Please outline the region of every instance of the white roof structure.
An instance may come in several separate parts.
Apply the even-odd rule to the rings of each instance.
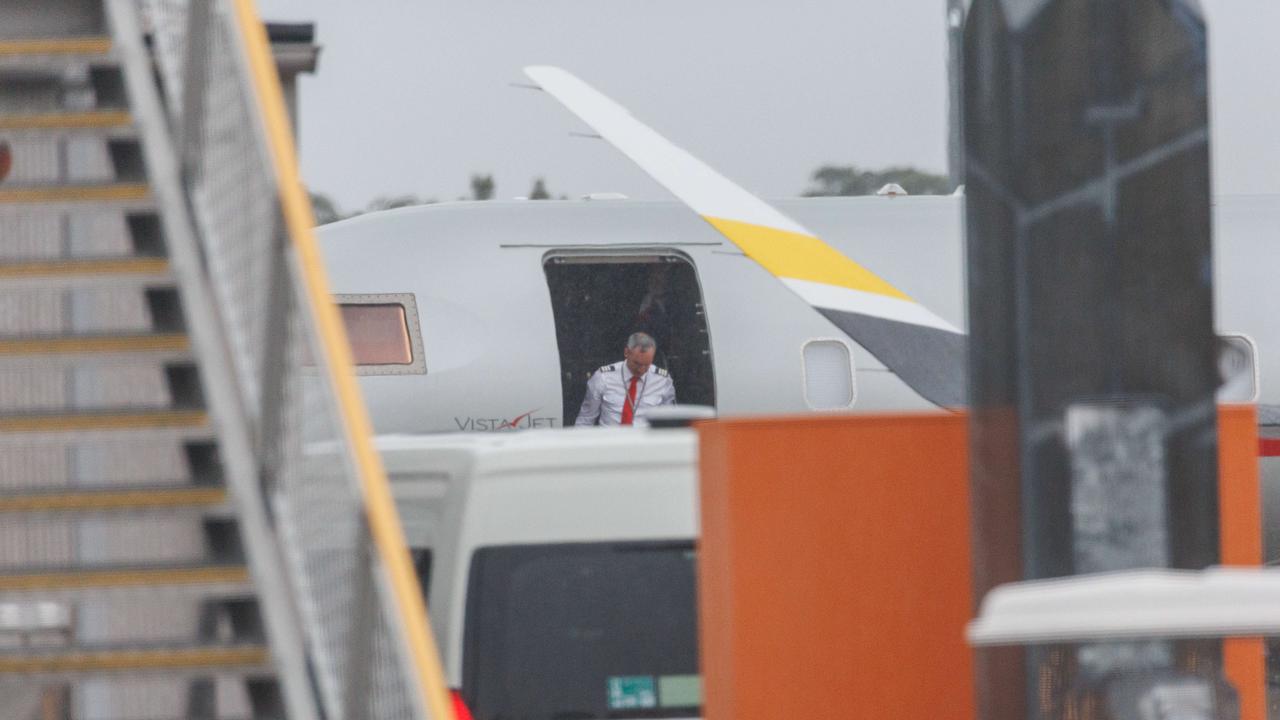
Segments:
[[[374,440],[388,472],[394,474],[407,471],[421,472],[425,469],[452,470],[459,461],[466,464],[468,475],[481,476],[513,472],[524,474],[551,469],[590,466],[599,467],[672,463],[690,463],[696,460],[697,448],[695,435],[689,430],[652,430],[640,428],[576,428],[493,433],[379,436]]]
[[[440,543],[451,513],[461,512],[454,505],[464,504],[475,512],[474,529],[491,544],[562,537],[583,541],[608,539],[638,533],[645,538],[654,533],[680,537],[696,535],[696,433],[686,428],[663,429],[594,427],[469,434],[403,435],[378,436],[374,443],[382,456],[410,545]]]
[[[983,600],[978,618],[969,624],[966,635],[973,646],[1017,645],[1163,638],[1224,637],[1280,635],[1280,569],[1236,568],[1214,568],[1203,571],[1150,570],[1097,574],[1050,580],[1014,583],[996,587]]]

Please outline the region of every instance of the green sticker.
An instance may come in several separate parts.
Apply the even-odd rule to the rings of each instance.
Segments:
[[[608,680],[608,701],[610,710],[645,708],[657,708],[657,695],[655,681],[652,676],[610,676]]]
[[[688,675],[666,675],[658,677],[658,687],[661,706],[665,708],[674,707],[700,707],[703,701],[702,696],[702,685],[701,676],[694,674]]]

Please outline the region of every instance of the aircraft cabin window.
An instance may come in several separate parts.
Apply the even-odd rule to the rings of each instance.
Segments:
[[[632,332],[642,331],[654,336],[657,346],[655,365],[668,371],[674,383],[677,403],[715,406],[715,388],[712,357],[703,298],[694,265],[683,254],[582,256],[551,254],[544,263],[553,310],[560,358],[564,418],[566,426],[573,426],[585,394],[587,379],[600,367],[622,361],[625,342]]]
[[[810,408],[817,410],[836,410],[851,407],[856,399],[856,390],[853,365],[849,346],[840,340],[812,340],[803,346],[804,388],[806,401]]]
[[[1257,360],[1258,353],[1255,341],[1251,337],[1241,334],[1220,334],[1219,367],[1222,378],[1222,384],[1217,392],[1217,398],[1219,403],[1256,403],[1260,393],[1259,370]]]
[[[357,371],[361,375],[421,374],[426,372],[417,308],[412,294],[335,295],[347,333]]]

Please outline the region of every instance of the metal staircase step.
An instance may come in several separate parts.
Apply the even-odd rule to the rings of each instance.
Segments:
[[[202,645],[155,647],[79,648],[58,651],[36,650],[0,653],[0,676],[56,676],[61,677],[118,673],[122,672],[135,673],[150,672],[168,674],[200,674],[212,671],[220,673],[263,673],[271,671],[268,648],[260,644],[236,644],[232,645]]]
[[[212,439],[213,433],[204,410],[156,408],[121,411],[92,411],[61,413],[37,413],[0,416],[0,444],[63,444],[91,441],[137,439],[187,441]]]
[[[118,412],[108,411],[26,414],[0,416],[0,433],[78,432],[142,430],[160,428],[189,428],[207,425],[207,415],[203,410],[167,409],[144,409]]]
[[[208,564],[201,565],[146,566],[26,570],[7,570],[0,573],[0,596],[37,593],[44,597],[54,593],[62,597],[91,591],[94,596],[104,591],[144,589],[148,591],[175,590],[192,590],[201,594],[218,593],[240,593],[249,591],[249,572],[243,564]]]
[[[173,279],[168,260],[162,257],[125,256],[121,257],[60,259],[52,260],[36,260],[0,263],[0,289],[4,290],[54,286],[65,287],[117,286],[122,285],[172,285]]]
[[[0,130],[10,137],[29,135],[47,136],[91,133],[98,136],[111,138],[131,136],[136,133],[131,114],[123,110],[95,110],[82,112],[55,112],[0,115]]]
[[[116,63],[112,40],[107,37],[92,36],[86,37],[15,39],[0,41],[0,78],[39,78],[43,80],[58,80],[68,68],[75,67],[111,65]]]
[[[240,32],[215,10],[186,19],[132,0],[18,0],[0,14],[0,39],[0,140],[17,141],[5,155],[18,174],[0,182],[0,226],[22,233],[24,247],[63,248],[61,258],[0,257],[0,292],[15,295],[0,346],[6,409],[0,409],[0,471],[17,470],[0,487],[0,717],[207,718],[315,718],[320,676],[308,677],[310,651],[281,552],[266,500],[255,488],[262,460],[255,426],[236,411],[238,374],[229,328],[212,303],[223,269],[203,267],[199,217],[193,217],[194,188],[182,175],[185,148],[169,123],[171,79],[203,85],[240,114],[258,118],[254,87],[238,76],[216,85],[197,81],[226,74],[221,64],[198,69],[168,65],[178,25],[204,29],[211,43]],[[241,205],[277,184],[255,154],[251,171],[271,184],[216,196]],[[106,254],[119,242],[121,256],[73,257],[73,247]],[[115,478],[128,485],[98,485],[93,478]],[[5,688],[36,691],[20,697]],[[204,46],[182,36],[190,49]]]
[[[108,55],[113,47],[112,38],[105,36],[88,36],[84,37],[19,39],[0,40],[0,57],[84,56],[97,58]]]
[[[149,186],[145,183],[127,182],[109,183],[58,184],[18,186],[0,186],[0,206],[41,206],[72,207],[92,204],[97,207],[107,204],[124,209],[149,209],[153,205]]]
[[[92,720],[193,720],[191,715],[176,715],[162,716],[148,715],[144,717],[136,715],[112,715],[103,719],[95,715]],[[289,720],[283,715],[219,715],[217,720]],[[69,715],[65,717],[56,714],[56,720],[82,720],[82,715]],[[0,709],[5,707],[1,704]]]
[[[83,365],[110,362],[171,362],[188,360],[191,356],[189,340],[184,333],[151,333],[147,334],[112,335],[68,335],[0,337],[0,366],[13,364],[68,365]]]
[[[216,509],[226,504],[228,497],[226,489],[218,486],[184,485],[154,486],[42,489],[25,492],[0,492],[0,513],[92,513],[184,508],[203,509]]]

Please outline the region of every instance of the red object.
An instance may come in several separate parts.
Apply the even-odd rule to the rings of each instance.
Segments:
[[[1259,438],[1259,456],[1264,457],[1275,457],[1280,456],[1280,438]]]
[[[629,387],[627,400],[622,411],[620,424],[625,426],[633,424],[634,415],[634,411],[636,400],[638,376],[632,376]]]
[[[1258,566],[1263,563],[1261,496],[1258,458],[1252,454],[1259,443],[1271,442],[1274,454],[1280,454],[1280,444],[1274,439],[1258,438],[1257,414],[1253,405],[1222,406],[1219,410],[1219,496],[1221,565]],[[1265,720],[1267,716],[1267,679],[1264,641],[1260,638],[1231,638],[1223,642],[1224,671],[1239,694],[1239,720]]]
[[[11,149],[7,142],[0,141],[0,182],[4,181],[11,169],[12,165],[12,154]]]
[[[453,689],[450,693],[454,712],[455,720],[474,720],[473,716],[461,695],[459,690]]]

